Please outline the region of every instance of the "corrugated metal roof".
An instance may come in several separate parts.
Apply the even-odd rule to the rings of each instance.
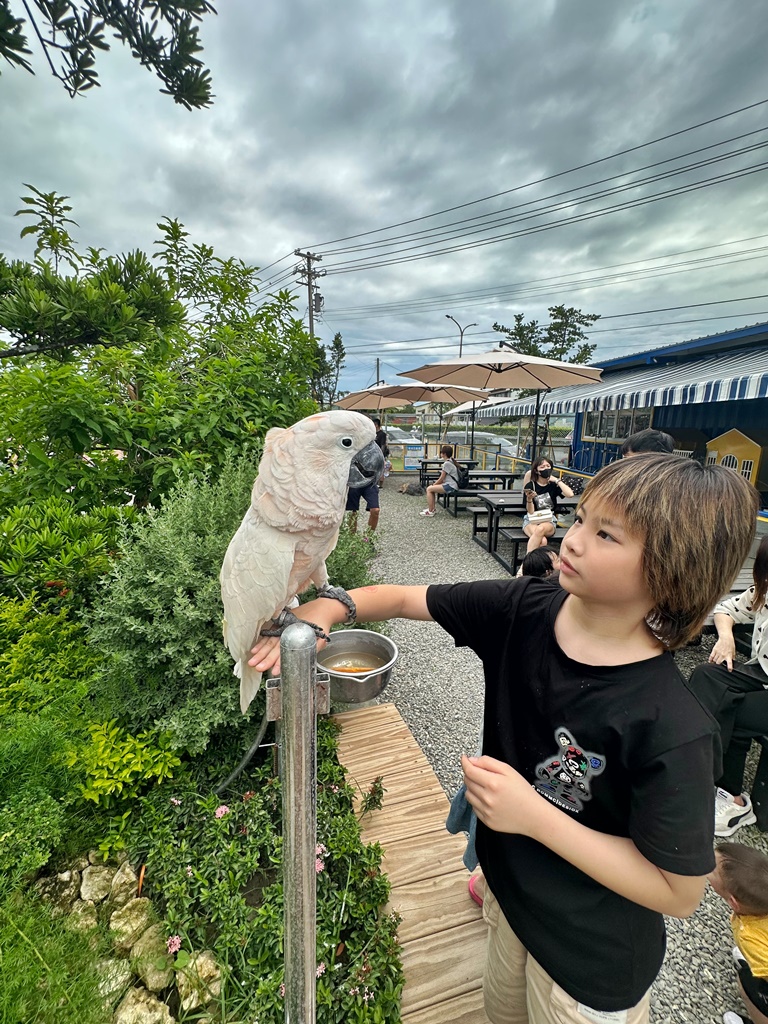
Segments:
[[[540,413],[545,414],[571,414],[588,410],[642,408],[715,402],[768,397],[768,352],[764,349],[729,353],[684,364],[637,368],[611,374],[598,383],[582,384],[553,390],[542,398]],[[535,396],[479,411],[478,418],[532,415],[535,409]]]

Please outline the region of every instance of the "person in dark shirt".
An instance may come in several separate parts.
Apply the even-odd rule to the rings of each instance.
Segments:
[[[712,849],[716,724],[688,687],[671,654],[697,634],[708,613],[740,569],[754,535],[759,494],[733,470],[668,455],[643,455],[609,464],[585,485],[575,522],[562,542],[559,585],[533,578],[422,586],[374,586],[350,591],[361,621],[405,618],[437,621],[460,646],[469,646],[483,662],[485,690],[483,755],[462,760],[467,796],[478,817],[477,850],[487,885],[482,911],[490,929],[484,983],[485,1012],[493,1024],[532,1022],[643,1024],[649,1020],[649,989],[660,968],[665,950],[664,915],[686,917],[695,911],[715,862]],[[349,619],[349,607],[334,599],[316,599],[295,612],[325,631]],[[249,664],[261,672],[279,667],[279,640],[265,637],[255,645]]]
[[[674,449],[674,440],[671,434],[651,428],[647,428],[628,437],[624,442],[621,449],[621,457],[626,457],[650,452],[672,454]]]
[[[558,497],[573,497],[574,491],[560,479],[552,477],[552,461],[543,456],[534,460],[530,469],[525,475],[523,481],[523,490],[526,501],[526,512],[523,518],[522,530],[529,538],[526,550],[529,553],[547,544],[547,538],[555,533],[557,522],[555,516]]]

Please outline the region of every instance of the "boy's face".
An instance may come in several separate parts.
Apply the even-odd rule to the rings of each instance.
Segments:
[[[600,506],[600,502],[593,499],[581,504],[574,523],[563,540],[560,553],[560,581],[564,589],[581,598],[607,605],[616,610],[630,605],[650,611],[654,604],[645,581],[642,568],[644,546],[641,540],[626,531],[622,517],[615,510]]]

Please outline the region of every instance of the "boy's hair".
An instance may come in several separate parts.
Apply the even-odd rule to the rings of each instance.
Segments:
[[[554,553],[549,547],[540,547],[533,550],[526,555],[522,561],[522,576],[543,577],[550,575],[555,571],[553,565],[553,557]]]
[[[721,878],[727,891],[739,904],[740,912],[747,915],[762,916],[768,915],[768,856],[756,849],[737,843],[724,843],[716,847]]]
[[[619,513],[628,532],[643,541],[643,577],[655,604],[646,621],[654,634],[670,649],[682,647],[698,634],[704,621],[722,595],[728,592],[748,553],[755,531],[760,496],[748,481],[733,470],[717,465],[705,466],[693,460],[672,455],[644,454],[609,464],[587,483],[579,503],[602,503]]]
[[[452,445],[446,444],[441,447],[440,451],[441,455],[443,455],[449,458],[452,458],[454,449],[453,449]]]
[[[655,452],[672,454],[674,449],[674,439],[670,434],[651,428],[647,428],[628,437],[624,442],[621,449],[621,453],[623,457],[630,453],[634,454]]]

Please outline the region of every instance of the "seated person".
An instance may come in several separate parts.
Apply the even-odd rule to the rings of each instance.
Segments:
[[[674,440],[670,434],[651,428],[637,432],[626,439],[622,446],[621,452],[622,458],[646,452],[655,452],[672,454],[674,450]]]
[[[523,520],[523,532],[529,537],[527,553],[547,544],[547,538],[553,535],[557,526],[555,516],[557,497],[573,497],[574,491],[560,479],[551,477],[552,471],[552,462],[547,458],[541,455],[532,464],[531,469],[524,475],[523,486],[526,511]],[[543,517],[547,510],[550,514],[549,518]]]
[[[742,792],[746,759],[753,737],[768,734],[768,598],[768,537],[764,537],[759,545],[753,568],[753,585],[741,595],[723,600],[714,609],[714,622],[718,638],[707,663],[694,668],[690,681],[691,689],[717,720],[720,727],[723,752],[723,774],[717,782],[715,835],[723,837],[731,836],[739,827],[755,823],[756,819],[749,794]],[[734,663],[735,647],[733,632],[734,623],[754,623],[750,659],[744,664]]]
[[[426,490],[428,503],[428,507],[420,512],[420,516],[433,517],[436,513],[436,498],[438,494],[448,493],[459,490],[458,477],[458,466],[453,457],[453,446],[446,444],[441,447],[440,454],[445,460],[442,465],[440,475],[435,483],[428,486]]]
[[[732,954],[736,965],[739,991],[753,1024],[766,1024],[768,1020],[768,857],[762,852],[738,843],[725,843],[715,848],[716,869],[707,877],[711,887],[731,907],[731,926],[735,943]],[[727,1011],[723,1017],[724,1024],[747,1024],[745,1018],[734,1011]]]

